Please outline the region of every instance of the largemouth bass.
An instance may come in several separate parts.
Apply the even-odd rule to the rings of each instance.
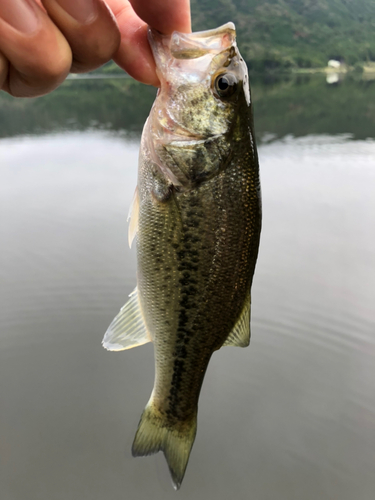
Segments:
[[[103,342],[104,347],[110,350],[128,349],[152,340],[155,354],[155,380],[151,397],[142,415],[132,448],[133,456],[143,456],[163,451],[167,460],[175,489],[180,488],[196,433],[198,399],[205,373],[212,354],[224,345],[247,347],[250,340],[250,293],[257,256],[261,225],[260,185],[247,69],[236,45],[234,24],[229,23],[217,29],[189,34],[175,32],[169,37],[150,30],[149,39],[156,63],[161,86],[143,131],[140,154],[138,184],[132,210],[129,231],[130,242],[137,234],[137,287],[106,333]]]

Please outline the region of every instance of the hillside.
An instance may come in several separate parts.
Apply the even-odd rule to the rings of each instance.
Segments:
[[[202,30],[214,27],[231,20],[236,24],[241,52],[251,68],[257,70],[299,67],[310,67],[325,66],[328,60],[332,58],[342,60],[351,66],[359,61],[375,61],[375,0],[204,0],[191,0],[193,23],[193,30]]]

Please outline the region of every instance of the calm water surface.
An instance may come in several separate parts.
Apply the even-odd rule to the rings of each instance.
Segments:
[[[309,81],[254,85],[263,191],[264,222],[259,259],[253,286],[252,342],[248,349],[224,348],[213,355],[201,394],[197,437],[181,491],[177,494],[181,499],[328,500],[374,500],[375,480],[375,89],[368,84],[347,81],[335,88]],[[135,252],[128,248],[126,217],[135,186],[139,142],[138,133],[154,93],[140,86],[130,89],[117,84],[69,82],[52,96],[32,101],[16,101],[0,96],[0,300],[0,498],[6,500],[70,500],[171,499],[175,497],[163,455],[133,460],[130,449],[141,412],[149,398],[153,381],[153,349],[151,344],[123,353],[108,353],[100,346],[103,333],[135,285]],[[355,95],[357,105],[345,100],[345,95]]]

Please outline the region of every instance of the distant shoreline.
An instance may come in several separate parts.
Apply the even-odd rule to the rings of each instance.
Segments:
[[[294,73],[298,73],[313,74],[317,73],[334,74],[346,74],[351,72],[356,71],[356,68],[351,66],[342,65],[342,67],[337,68],[333,68],[328,66],[324,67],[310,68],[293,68],[290,70]],[[375,63],[366,64],[361,65],[364,74],[373,75],[375,76]]]
[[[375,79],[375,63],[362,62],[364,63],[358,63],[354,66],[349,66],[342,64],[337,68],[331,66],[303,68],[299,67],[266,69],[261,72],[251,68],[250,63],[250,74],[271,74],[275,75],[288,74],[302,74],[311,75],[315,74],[336,75],[342,76],[355,73],[360,74],[366,79]],[[130,76],[117,66],[113,61],[107,64],[103,72],[103,68],[87,74],[72,74],[67,78],[70,80],[106,79],[113,78],[130,78]]]

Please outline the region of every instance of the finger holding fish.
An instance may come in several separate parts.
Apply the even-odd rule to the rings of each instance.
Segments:
[[[9,63],[3,66],[3,73],[1,78],[3,82],[2,89],[17,97],[29,97],[44,94],[56,88],[66,77],[69,72],[72,61],[72,54],[69,45],[64,37],[48,16],[46,12],[32,0],[5,0],[0,3],[0,51]]]
[[[93,70],[109,60],[117,49],[120,41],[120,35],[113,15],[103,0],[89,0],[78,2],[70,0],[43,0],[43,3],[32,0],[3,0],[0,4],[0,50],[8,62],[8,70],[2,72],[4,82],[1,88],[16,97],[32,97],[47,93],[59,86],[70,72],[85,72]]]
[[[0,51],[1,55],[0,74],[0,88],[17,97],[32,97],[45,94],[57,88],[65,79],[69,72],[88,72],[102,65],[112,58],[133,77],[144,83],[159,86],[159,81],[155,72],[155,66],[151,51],[147,41],[147,21],[156,29],[170,33],[175,30],[190,31],[190,17],[189,2],[185,0],[170,2],[133,2],[139,14],[136,14],[130,2],[126,0],[2,0],[0,4]]]
[[[152,2],[148,0],[106,0],[115,16],[121,35],[121,42],[118,50],[114,56],[115,62],[133,77],[144,83],[159,86],[160,83],[155,71],[155,62],[147,38],[148,26],[165,34],[170,34],[174,31],[191,32],[190,5],[189,0],[168,1],[162,0],[156,0]]]
[[[166,35],[169,35],[176,31],[183,33],[191,33],[191,27],[190,0],[154,0],[152,3],[147,0],[129,0],[134,10],[140,18],[144,20],[150,27]]]
[[[72,52],[73,58],[70,72],[75,73],[82,73],[91,71],[101,66],[110,60],[119,47],[120,41],[120,35],[116,20],[106,2],[102,0],[42,0],[43,4],[49,16],[61,32],[67,41]]]

